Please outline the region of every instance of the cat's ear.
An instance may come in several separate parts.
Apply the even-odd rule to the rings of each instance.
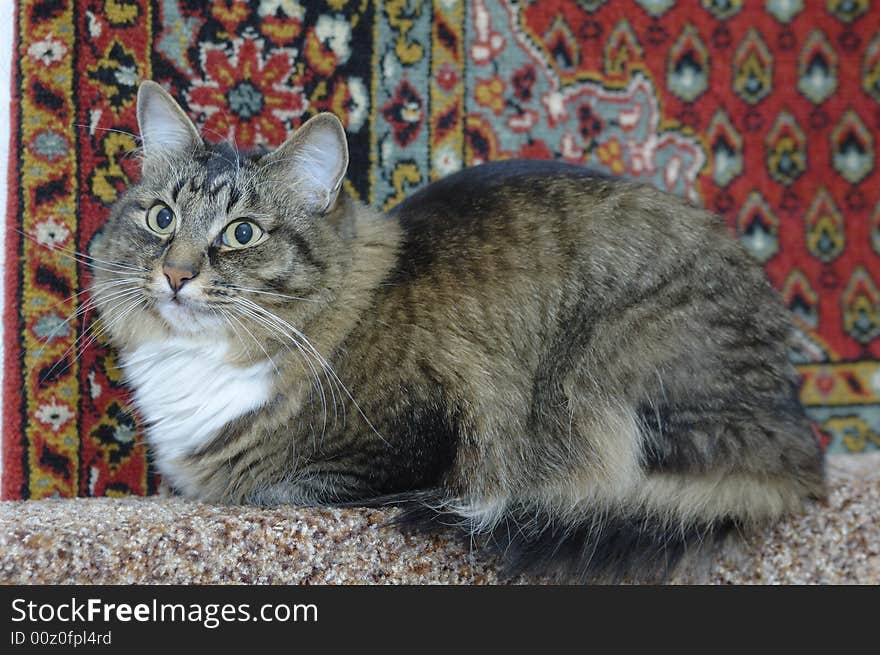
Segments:
[[[137,99],[137,118],[145,159],[149,161],[152,157],[175,152],[184,152],[192,150],[203,142],[197,129],[178,104],[164,88],[152,81],[143,81],[139,87]]]
[[[321,113],[308,120],[283,144],[266,158],[267,163],[280,167],[282,180],[287,180],[304,199],[310,211],[323,214],[333,207],[345,176],[348,164],[348,147],[345,131],[339,119],[331,113]]]

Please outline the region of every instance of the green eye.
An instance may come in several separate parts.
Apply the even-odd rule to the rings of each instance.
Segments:
[[[225,247],[233,249],[239,249],[252,246],[260,242],[264,234],[262,228],[254,222],[245,220],[231,222],[224,230],[222,236],[222,242]]]
[[[157,204],[150,208],[147,213],[147,226],[154,232],[161,235],[169,235],[174,229],[176,220],[174,214],[170,208],[163,204]]]

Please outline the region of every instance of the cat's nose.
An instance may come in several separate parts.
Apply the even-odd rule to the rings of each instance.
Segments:
[[[195,278],[199,271],[193,269],[166,264],[163,267],[163,272],[167,280],[170,287],[174,293],[178,293],[185,283]]]

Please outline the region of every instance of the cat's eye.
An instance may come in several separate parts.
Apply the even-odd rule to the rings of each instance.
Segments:
[[[148,210],[146,223],[150,230],[160,235],[167,235],[173,232],[175,226],[176,218],[172,210],[163,204],[156,204]]]
[[[262,228],[253,221],[243,220],[238,220],[227,225],[222,234],[221,239],[223,246],[230,249],[239,249],[249,247],[255,245],[261,241],[264,234]]]

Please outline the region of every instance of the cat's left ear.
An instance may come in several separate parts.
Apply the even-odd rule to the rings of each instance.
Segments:
[[[179,105],[165,89],[155,82],[147,80],[140,84],[137,99],[137,117],[145,159],[171,152],[186,152],[192,150],[202,143],[201,137],[197,129]]]
[[[348,149],[346,135],[341,122],[334,114],[321,113],[308,120],[283,144],[266,158],[266,163],[277,166],[281,169],[281,180],[287,180],[304,201],[310,211],[320,214],[326,213],[334,206],[348,167]]]

